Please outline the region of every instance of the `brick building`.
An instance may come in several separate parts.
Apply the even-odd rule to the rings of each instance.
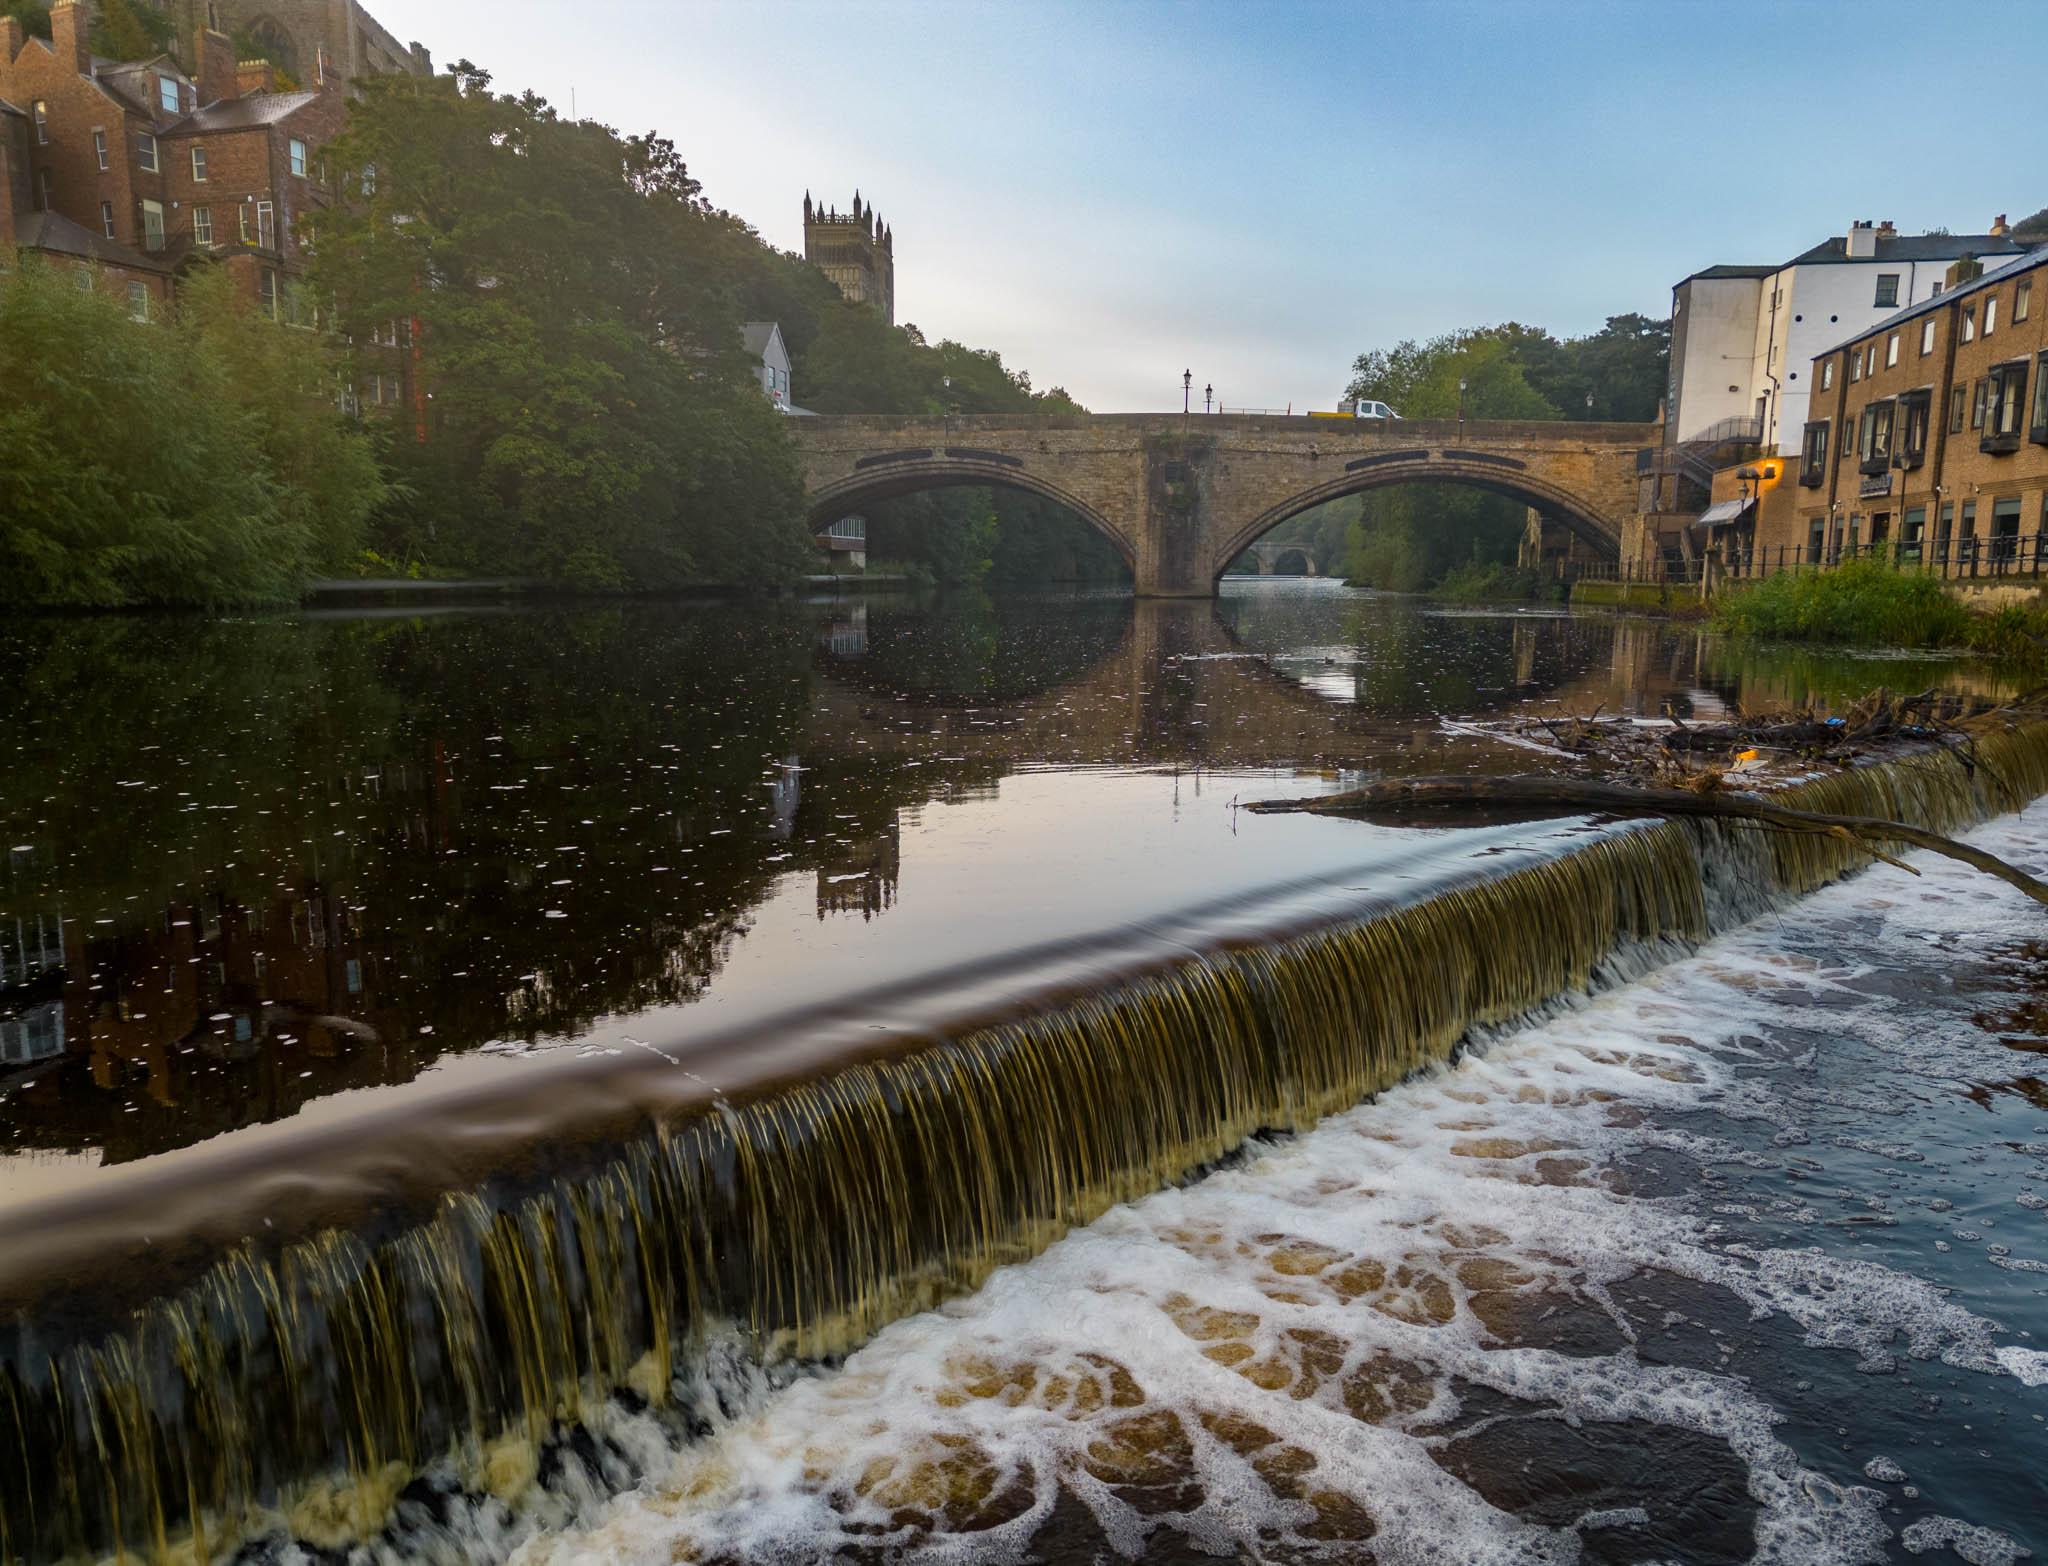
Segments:
[[[1782,522],[1759,521],[1759,553],[1823,561],[1875,546],[1898,558],[1979,573],[2034,561],[2048,515],[2048,245],[1987,273],[1969,257],[1951,267],[1942,293],[1889,317],[1812,360],[1812,400],[1796,465],[1797,500]]]
[[[85,0],[57,0],[50,41],[25,36],[18,22],[0,17],[0,97],[20,112],[7,116],[16,150],[25,154],[25,174],[14,178],[11,223],[18,246],[94,264],[109,288],[166,298],[179,270],[204,259],[229,266],[246,298],[281,316],[289,306],[292,280],[304,269],[297,220],[328,199],[316,150],[341,130],[347,110],[341,82],[317,91],[278,92],[267,64],[238,62],[230,40],[215,30],[195,37],[196,76],[168,54],[147,61],[114,62],[93,55],[88,44],[91,9]]]

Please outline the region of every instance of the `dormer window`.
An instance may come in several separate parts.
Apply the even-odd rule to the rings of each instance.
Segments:
[[[181,104],[179,83],[174,78],[167,76],[159,76],[158,81],[160,105],[164,113],[174,115],[180,113]]]

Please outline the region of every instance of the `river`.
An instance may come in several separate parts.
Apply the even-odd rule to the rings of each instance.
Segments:
[[[21,1433],[0,1556],[174,1550],[197,1514],[213,1549],[451,1559],[1872,1560],[1945,1549],[1985,1562],[2040,1548],[2048,1438],[2048,1104],[2039,922],[2016,894],[1916,858],[1792,900],[1663,888],[1668,840],[1574,821],[1434,830],[1243,813],[1241,803],[1389,772],[1524,771],[1532,759],[1473,727],[1521,711],[1711,716],[1742,704],[1844,702],[1874,685],[2010,690],[1999,671],[1955,661],[1736,648],[1694,628],[1623,618],[1431,608],[1320,583],[1248,582],[1209,605],[1076,596],[918,603],[907,599],[30,622],[0,630],[0,1288],[14,1324],[0,1344]],[[1411,958],[1453,908],[1465,942],[1531,953],[1526,974],[1419,967],[1400,1016],[1344,1010],[1402,951],[1325,932],[1395,930]],[[2038,867],[2048,856],[2048,806],[1975,829],[1988,847]],[[1541,953],[1571,873],[1572,901],[1623,888],[1563,957]],[[55,1433],[166,1454],[86,1479]]]

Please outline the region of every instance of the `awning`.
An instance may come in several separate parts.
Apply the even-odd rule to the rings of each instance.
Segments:
[[[1700,516],[1697,526],[1709,528],[1731,524],[1741,519],[1755,504],[1753,498],[1745,497],[1716,503]]]

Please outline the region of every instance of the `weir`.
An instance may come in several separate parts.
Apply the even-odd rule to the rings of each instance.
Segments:
[[[531,1446],[618,1391],[659,1406],[711,1337],[737,1330],[762,1362],[843,1354],[891,1319],[958,1293],[1120,1202],[1199,1173],[1259,1134],[1299,1130],[1449,1054],[1462,1039],[1691,944],[1869,862],[1854,842],[1669,823],[1608,829],[1555,857],[1268,941],[1238,940],[1047,1006],[688,1109],[643,1116],[644,1135],[569,1124],[517,1174],[442,1193],[430,1217],[396,1227],[373,1191],[358,1218],[285,1245],[244,1245],[105,1331],[29,1301],[0,1340],[0,1558],[25,1561],[133,1550],[153,1560],[226,1548],[315,1489],[340,1492],[338,1534],[374,1532],[409,1476],[444,1456],[482,1485],[490,1447],[509,1438]],[[1956,830],[2048,791],[2048,726],[1983,737],[1973,758],[1934,753],[1827,777],[1787,791],[1787,804]],[[178,1235],[152,1241],[175,1257]]]

